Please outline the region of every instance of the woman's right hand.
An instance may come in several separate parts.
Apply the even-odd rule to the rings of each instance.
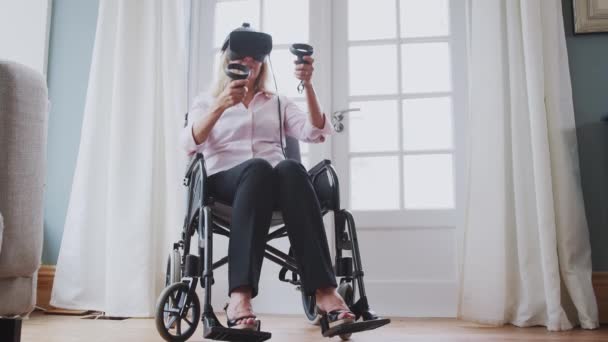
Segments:
[[[217,105],[224,110],[237,104],[243,101],[248,89],[247,89],[246,85],[249,80],[245,79],[243,80],[235,80],[231,81],[228,85],[217,98]]]
[[[246,85],[248,81],[247,79],[243,80],[235,80],[230,82],[216,99],[213,106],[205,117],[197,121],[192,126],[192,133],[195,144],[199,145],[206,140],[215,124],[223,114],[225,110],[243,101],[247,91]]]

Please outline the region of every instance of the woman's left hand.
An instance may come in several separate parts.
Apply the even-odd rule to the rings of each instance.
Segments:
[[[301,63],[303,64],[296,64],[295,73],[296,78],[302,81],[305,85],[311,83],[314,67],[313,68],[314,59],[309,56],[305,56],[302,58],[310,64]],[[293,62],[296,63],[296,61]]]

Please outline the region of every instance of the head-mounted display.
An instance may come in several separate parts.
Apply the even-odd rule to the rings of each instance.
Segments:
[[[239,60],[245,57],[251,57],[257,61],[263,62],[266,56],[269,55],[272,49],[272,37],[268,34],[253,30],[248,23],[243,23],[242,26],[232,31],[225,40],[222,46],[222,51],[226,51],[229,60]]]

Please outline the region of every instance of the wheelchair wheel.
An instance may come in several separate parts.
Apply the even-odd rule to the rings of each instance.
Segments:
[[[302,293],[302,301],[305,314],[310,324],[315,325],[320,325],[321,315],[318,314],[316,304],[316,299],[314,295],[310,296],[306,295],[301,289]]]
[[[342,282],[338,288],[337,291],[344,300],[346,304],[350,307],[354,304],[354,290],[352,284],[349,282]],[[343,334],[339,335],[342,340],[344,341],[349,340],[352,334],[353,333],[346,333],[348,334]]]
[[[201,314],[200,307],[200,302],[198,297],[195,292],[192,297],[189,306],[184,307],[189,288],[186,283],[175,283],[164,289],[159,298],[156,307],[155,321],[157,330],[163,339],[170,342],[180,342],[185,341],[193,335],[196,329]]]
[[[181,256],[179,250],[173,249],[169,254],[167,264],[165,282],[165,287],[166,287],[174,283],[180,282],[182,274],[181,269]]]

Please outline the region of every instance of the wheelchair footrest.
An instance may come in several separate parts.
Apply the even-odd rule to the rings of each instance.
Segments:
[[[361,321],[353,323],[347,324],[343,324],[334,328],[330,328],[322,332],[324,337],[331,337],[339,335],[355,333],[364,331],[371,330],[381,327],[390,323],[390,319],[379,318],[366,321]]]
[[[215,326],[213,327],[204,327],[204,338],[209,339],[223,341],[237,341],[252,342],[265,341],[271,338],[271,332],[255,331],[238,329],[234,329],[223,327]]]
[[[207,312],[203,313],[202,317],[203,329],[203,334],[204,338],[213,340],[224,341],[239,341],[252,342],[265,341],[271,338],[271,333],[269,332],[235,329],[224,327],[219,321],[213,312],[210,305]]]

